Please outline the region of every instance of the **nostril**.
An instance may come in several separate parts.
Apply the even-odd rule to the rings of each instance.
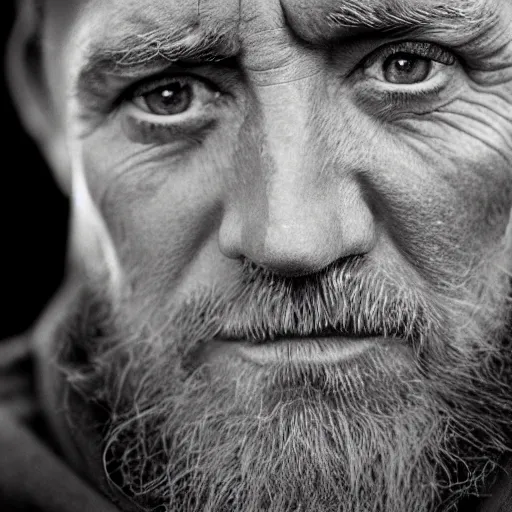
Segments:
[[[242,266],[244,270],[244,275],[251,276],[263,277],[269,281],[267,282],[272,282],[273,279],[287,277],[294,278],[307,277],[311,275],[318,274],[318,271],[313,270],[309,271],[304,271],[303,269],[299,269],[294,273],[293,271],[288,273],[278,273],[268,267],[265,267],[258,264],[245,257],[242,257]],[[320,269],[321,271],[326,269]]]
[[[270,275],[274,274],[283,277],[288,277],[292,278],[301,277],[306,277],[320,272],[325,269],[328,265],[316,265],[318,266],[305,265],[304,262],[298,262],[295,264],[289,262],[286,264],[271,264],[267,266],[263,266],[258,264],[253,264],[262,271],[266,272]]]

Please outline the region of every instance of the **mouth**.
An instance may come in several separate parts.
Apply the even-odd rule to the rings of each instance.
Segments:
[[[217,350],[240,357],[244,361],[263,366],[282,363],[305,364],[332,364],[351,359],[361,354],[365,351],[377,345],[383,345],[398,341],[396,338],[372,337],[321,336],[323,337],[299,337],[295,338],[289,337],[278,338],[263,342],[256,342],[249,340],[213,340]]]
[[[233,356],[248,362],[262,366],[280,364],[314,365],[340,363],[357,357],[371,348],[388,349],[392,347],[401,348],[413,342],[413,333],[405,323],[395,323],[387,326],[379,325],[370,326],[370,322],[340,326],[328,325],[321,329],[308,332],[297,325],[293,329],[279,332],[264,329],[258,330],[225,328],[220,330],[212,341],[211,347],[213,351],[228,357]]]
[[[304,364],[330,364],[337,363],[357,357],[365,351],[376,346],[382,347],[399,344],[403,345],[406,340],[405,333],[396,331],[391,333],[378,330],[346,330],[342,332],[334,329],[325,329],[320,332],[308,333],[288,333],[254,338],[244,337],[230,333],[222,333],[213,340],[216,350],[220,350],[224,354],[236,355],[245,361],[261,365],[285,363]]]

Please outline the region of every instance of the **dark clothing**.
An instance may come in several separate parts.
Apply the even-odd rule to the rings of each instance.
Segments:
[[[44,440],[48,438],[37,403],[33,382],[33,363],[28,338],[19,338],[0,342],[0,512],[119,512],[116,507],[76,475],[57,454],[55,450]]]

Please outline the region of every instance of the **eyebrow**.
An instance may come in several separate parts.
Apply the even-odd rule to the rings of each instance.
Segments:
[[[232,33],[220,30],[207,32],[198,30],[193,26],[179,30],[160,29],[127,34],[93,44],[84,57],[84,63],[79,72],[77,80],[78,95],[102,96],[109,77],[137,77],[164,70],[173,64],[181,63],[191,66],[207,62],[216,62],[233,57],[239,52],[239,43]]]
[[[448,0],[444,3],[434,3],[430,5],[414,5],[408,0],[391,0],[372,2],[357,0],[344,0],[336,8],[327,14],[327,22],[332,28],[369,30],[383,32],[399,32],[433,26],[439,29],[447,30],[452,29],[458,30],[463,28],[465,32],[473,32],[479,29],[484,21],[494,22],[497,14],[486,4],[486,0]]]

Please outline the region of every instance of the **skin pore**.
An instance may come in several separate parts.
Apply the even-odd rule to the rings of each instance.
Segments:
[[[512,5],[506,0],[453,0],[447,8],[429,0],[200,0],[73,0],[47,0],[40,28],[43,89],[32,95],[51,112],[44,133],[34,133],[69,190],[72,207],[69,280],[39,329],[38,351],[41,387],[48,418],[70,462],[124,510],[382,512],[454,510],[460,498],[487,490],[502,456],[511,450],[512,401],[510,391],[512,362],[509,352],[512,176]],[[21,112],[31,103],[17,97]],[[351,345],[340,357],[337,344]]]

